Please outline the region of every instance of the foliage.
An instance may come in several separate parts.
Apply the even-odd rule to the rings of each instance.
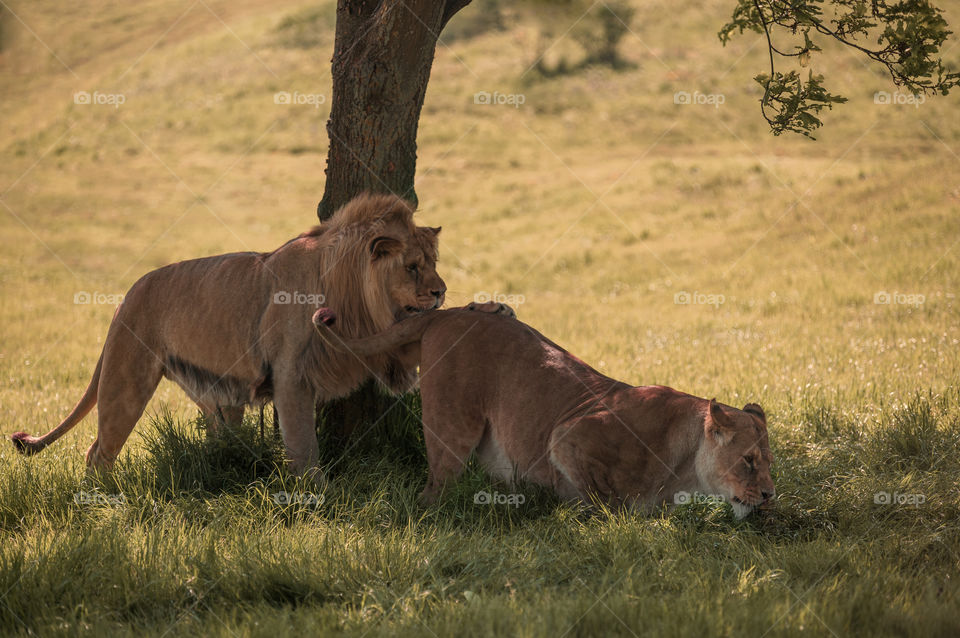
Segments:
[[[789,130],[812,138],[811,133],[823,124],[817,115],[823,109],[846,100],[829,92],[822,85],[823,78],[810,73],[805,84],[795,70],[785,73],[776,70],[773,56],[796,57],[800,66],[808,66],[812,54],[823,50],[817,43],[823,37],[830,38],[850,47],[883,66],[889,73],[895,85],[903,87],[915,95],[922,93],[945,94],[960,83],[960,72],[947,71],[940,57],[941,47],[951,33],[940,9],[926,0],[907,0],[892,2],[881,0],[739,0],[730,19],[718,33],[725,45],[734,34],[748,30],[764,34],[767,41],[770,63],[769,73],[761,74],[754,79],[765,87],[760,109],[775,135]],[[787,34],[793,41],[792,50],[774,41]],[[878,46],[868,46],[873,40]]]

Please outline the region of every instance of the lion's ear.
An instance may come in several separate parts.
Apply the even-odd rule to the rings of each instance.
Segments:
[[[371,241],[370,246],[370,253],[374,261],[402,252],[404,245],[401,241],[395,238],[387,236],[380,236]]]
[[[434,237],[438,236],[442,229],[442,227],[426,227],[426,230],[431,233]]]
[[[760,405],[753,403],[747,403],[742,409],[743,411],[751,414],[758,417],[766,424],[766,420],[765,413],[763,409]]]
[[[708,435],[712,436],[717,443],[722,445],[726,442],[734,427],[733,421],[722,409],[715,399],[711,399],[709,405],[709,415],[705,422],[705,430]]]

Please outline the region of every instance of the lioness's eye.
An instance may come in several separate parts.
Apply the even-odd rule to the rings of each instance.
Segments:
[[[756,470],[755,461],[756,460],[752,457],[745,457],[744,459],[748,467],[751,472]]]

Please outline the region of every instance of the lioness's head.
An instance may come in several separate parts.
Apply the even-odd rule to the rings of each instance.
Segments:
[[[353,199],[336,212],[324,227],[335,249],[328,271],[327,286],[328,297],[338,300],[342,305],[339,310],[347,323],[361,325],[369,317],[381,331],[395,321],[408,315],[440,307],[444,301],[446,286],[436,270],[439,228],[419,227],[413,223],[413,206],[402,198],[391,195],[364,194]],[[355,306],[353,302],[362,302],[363,307]]]
[[[711,399],[704,424],[704,435],[703,444],[696,455],[696,472],[701,485],[714,494],[720,495],[730,502],[737,517],[742,519],[755,508],[772,498],[775,492],[769,468],[773,460],[769,447],[765,414],[758,404],[748,404],[741,410],[721,405]]]

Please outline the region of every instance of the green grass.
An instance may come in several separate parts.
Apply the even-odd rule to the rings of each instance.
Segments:
[[[764,70],[763,46],[747,36],[722,49],[714,35],[733,6],[726,0],[692,6],[636,5],[638,11],[621,51],[634,67],[620,73],[595,68],[546,81],[524,72],[536,61],[534,33],[523,24],[473,37],[474,25],[453,21],[457,37],[438,51],[420,129],[418,184],[422,224],[443,225],[440,268],[455,306],[482,292],[511,295],[522,319],[608,374],[635,384],[660,383],[733,404],[759,401],[768,412],[779,500],[775,513],[736,521],[725,507],[699,504],[649,517],[573,508],[528,485],[515,488],[526,500],[520,507],[474,505],[478,490],[508,492],[474,469],[433,509],[415,505],[427,474],[414,397],[346,442],[321,433],[327,484],[309,490],[285,473],[269,422],[262,440],[253,414],[237,438],[208,442],[184,393],[164,381],[111,477],[86,478],[82,455],[95,434],[95,414],[37,458],[22,458],[0,445],[0,631],[13,634],[258,635],[704,635],[956,635],[960,560],[960,329],[956,296],[960,279],[960,128],[954,96],[929,100],[917,108],[873,104],[873,93],[892,90],[879,72],[838,48],[814,57],[811,65],[851,101],[827,114],[819,142],[769,136],[759,115],[754,75]],[[199,4],[9,2],[9,7],[54,53],[4,13],[0,85],[0,430],[44,432],[66,415],[90,379],[114,306],[73,304],[76,293],[122,294],[144,271],[179,259],[243,249],[268,250],[310,225],[322,190],[329,98],[317,108],[274,104],[276,91],[330,96],[331,3],[210,1]],[[725,94],[721,108],[675,105],[676,91]],[[123,94],[121,108],[74,104],[77,91]],[[524,95],[521,108],[475,105],[479,91]],[[874,303],[883,292],[922,296],[922,303]],[[956,27],[960,13],[948,5],[947,18]],[[946,55],[960,63],[960,45]]]
[[[31,463],[18,462],[0,478],[0,516],[8,541],[0,552],[0,588],[8,591],[0,617],[6,627],[68,633],[207,634],[297,634],[306,630],[423,635],[425,625],[438,635],[527,634],[627,635],[643,630],[666,635],[793,634],[803,628],[815,634],[948,635],[956,631],[958,519],[956,448],[960,434],[955,397],[918,398],[887,416],[892,424],[915,423],[917,428],[895,437],[882,425],[864,432],[841,417],[811,415],[806,432],[781,433],[777,440],[779,503],[777,513],[736,522],[723,506],[697,505],[651,518],[564,506],[545,491],[519,486],[527,500],[519,507],[474,505],[477,490],[505,490],[472,470],[437,508],[421,509],[415,503],[426,469],[415,420],[406,409],[365,433],[360,445],[328,457],[328,482],[322,491],[301,485],[269,463],[280,459],[268,427],[265,441],[250,420],[235,439],[209,443],[194,422],[180,423],[167,414],[151,421],[142,454],[127,457],[107,480],[83,479],[76,458],[37,470]],[[923,504],[897,506],[874,503],[874,493],[924,494]],[[124,496],[123,505],[74,503],[74,495]],[[399,455],[388,452],[398,430],[408,435]],[[283,504],[275,495],[283,492],[316,497]]]

